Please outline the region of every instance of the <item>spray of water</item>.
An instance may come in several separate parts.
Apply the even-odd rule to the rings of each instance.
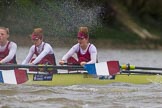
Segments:
[[[50,2],[43,1],[39,4],[32,4],[25,6],[19,5],[15,5],[9,7],[11,8],[6,9],[5,13],[6,13],[2,19],[3,20],[1,24],[5,26],[9,27],[14,34],[30,34],[33,28],[38,27],[42,27],[45,31],[46,35],[53,36],[72,36],[76,35],[76,33],[78,29],[78,27],[83,26],[87,26],[91,29],[92,29],[98,26],[101,26],[100,20],[99,20],[98,16],[101,10],[101,8],[97,6],[85,7],[82,6],[75,0],[62,1],[54,0]]]

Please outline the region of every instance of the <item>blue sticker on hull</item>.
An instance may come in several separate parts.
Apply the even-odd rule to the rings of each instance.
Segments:
[[[53,77],[53,74],[34,74],[33,76],[33,80],[36,81],[51,81]]]
[[[1,70],[0,72],[0,82],[3,83],[4,83],[2,72]]]

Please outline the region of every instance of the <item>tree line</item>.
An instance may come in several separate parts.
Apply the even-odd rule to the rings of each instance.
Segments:
[[[114,26],[114,25],[119,22],[116,20],[116,16],[117,12],[116,12],[114,3],[120,4],[123,8],[129,12],[129,14],[133,16],[141,22],[146,24],[151,27],[151,25],[154,29],[155,27],[159,30],[161,29],[162,21],[162,1],[160,0],[117,0],[68,0],[68,2],[73,1],[73,2],[77,2],[81,5],[80,6],[87,8],[87,9],[93,6],[97,6],[101,7],[101,10],[99,14],[98,12],[98,16],[100,19],[101,23],[105,26]],[[24,13],[18,14],[20,10],[24,7],[27,7],[25,11],[27,12],[30,7],[31,7],[35,10],[33,7],[37,7],[37,8],[41,7],[42,8],[41,6],[46,3],[50,4],[51,3],[56,1],[54,0],[0,0],[0,20],[1,24],[4,24],[4,25],[11,20],[15,20],[14,19],[15,16],[19,16],[25,19],[25,15]],[[10,13],[12,14],[13,9],[10,9],[11,7],[18,8],[17,14],[13,17],[8,17]],[[58,0],[61,2],[67,2],[67,0]],[[34,13],[31,12],[30,15],[28,11],[29,16]],[[40,19],[35,16],[34,17],[36,19]],[[29,26],[33,24],[28,23]],[[7,22],[5,23],[2,21],[5,21]],[[6,16],[7,16],[7,20],[6,20]],[[49,18],[49,20],[53,20],[51,19]],[[41,15],[42,13],[38,14]],[[20,22],[21,24],[21,19]]]
[[[159,21],[161,24],[162,20],[162,1],[160,0],[128,0],[116,0],[114,1],[119,3],[120,3],[126,8],[133,14],[137,15],[142,19],[146,19],[148,17],[153,20]],[[115,17],[108,14],[112,11],[114,10],[111,8],[112,2],[113,4],[114,0],[73,0],[75,1],[79,1],[81,5],[88,7],[88,6],[95,5],[99,5],[103,7],[103,10],[102,15],[99,16],[104,20],[105,20],[110,17]],[[1,0],[0,3],[1,11],[2,11],[7,8],[8,8],[12,5],[24,6],[32,4],[39,5],[44,2],[52,2],[52,0],[45,0],[47,1],[39,0]],[[61,0],[64,1],[66,0]]]

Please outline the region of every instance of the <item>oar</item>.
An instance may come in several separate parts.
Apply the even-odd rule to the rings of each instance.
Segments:
[[[21,84],[26,82],[27,81],[28,81],[27,71],[22,69],[15,69],[11,70],[0,70],[0,83],[13,84]]]
[[[59,66],[51,65],[27,65],[13,64],[6,64],[8,65],[2,64],[1,66],[0,64],[0,68],[13,68],[11,69],[18,68],[44,68],[49,69],[47,68],[61,69],[75,69],[78,70],[76,69],[80,70],[84,70],[84,67],[75,65]]]
[[[133,65],[127,64],[123,64],[125,65],[121,65],[120,68],[126,70],[133,70],[137,69],[148,70],[161,70],[162,72],[162,68],[150,67],[141,67]]]
[[[85,69],[87,70],[89,74],[95,74],[100,76],[115,75],[120,73],[120,74],[124,73],[128,73],[131,74],[129,73],[148,74],[155,74],[153,75],[160,74],[161,76],[162,72],[162,68],[146,67],[138,67],[134,65],[128,65],[130,64],[125,65],[121,65],[120,67],[119,62],[120,61],[109,61],[105,62],[102,62],[93,64],[89,64],[85,65]],[[157,72],[152,72],[152,70],[157,70]],[[138,69],[142,69],[146,71],[142,71]]]
[[[1,64],[0,67],[0,83],[13,84],[21,84],[27,81],[28,80],[27,71],[23,69],[17,69],[20,68],[43,68],[47,69],[49,68],[52,69],[50,68],[57,69],[70,69],[83,70],[85,69],[81,66],[72,66],[74,65],[67,66],[63,66],[47,65],[26,65],[10,64]],[[53,80],[51,79],[53,75],[51,76],[47,75],[43,75],[43,77],[41,73],[40,76],[38,73],[37,77],[37,81],[39,79],[40,81],[40,78],[44,78],[42,79],[44,80]],[[9,70],[4,70],[7,69]],[[50,79],[49,78],[50,76]]]
[[[29,65],[13,64],[2,64],[1,66],[0,64],[0,68],[48,68],[63,69],[77,69],[84,70],[87,68],[82,67],[84,66],[74,65],[65,65],[61,66],[49,65]],[[141,67],[133,65],[128,65],[130,64],[124,65],[126,64],[119,66],[118,61],[108,61],[104,63],[110,63],[109,68],[115,68],[119,69],[118,68],[126,70],[133,70],[137,69],[150,70],[162,70],[162,68],[148,67]],[[105,62],[99,62],[101,63],[96,63],[96,64],[100,65],[101,69],[103,65],[104,66],[104,65],[103,63]]]
[[[120,71],[119,61],[106,61],[108,62],[103,62],[92,64],[87,64],[83,67],[88,71],[88,74],[91,74],[100,76],[104,76],[115,75],[121,72]]]
[[[157,72],[153,71],[155,72],[149,71],[138,71],[132,70],[134,71],[128,70],[124,70],[120,72],[122,73],[120,74],[124,73],[128,73],[129,74],[133,73],[138,74],[145,74],[156,75],[160,74],[158,75],[162,75],[162,71],[155,71]]]
[[[128,64],[126,65],[119,65],[119,61],[106,61],[108,62],[103,62],[92,64],[86,64],[85,66],[71,65],[56,66],[54,65],[26,65],[14,64],[10,64],[6,65],[4,64],[0,65],[0,68],[12,68],[10,69],[19,68],[43,68],[47,69],[49,68],[58,69],[62,69],[64,70],[69,69],[84,70],[88,71],[88,74],[106,75],[115,75],[121,72],[121,70],[124,74],[124,71],[128,73],[136,73],[134,72],[139,73],[148,74],[152,74],[151,72],[130,71],[129,70],[141,69],[146,70],[162,70],[162,68],[146,67],[140,67],[133,65]],[[154,72],[156,73],[152,73],[155,74],[161,74],[161,72],[158,73]]]
[[[106,62],[102,62],[93,64],[86,64],[85,66],[69,65],[58,66],[52,65],[25,65],[13,64],[3,65],[5,64],[0,65],[0,70],[1,68],[5,68],[9,69],[8,68],[12,69],[19,68],[42,68],[49,69],[47,68],[60,69],[66,69],[64,70],[68,69],[83,70],[89,71],[88,72],[88,74],[106,75],[114,75],[120,72],[119,62],[117,61],[110,61]]]

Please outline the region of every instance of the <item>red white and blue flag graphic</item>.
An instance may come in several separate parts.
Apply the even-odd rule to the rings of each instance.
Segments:
[[[27,81],[28,80],[27,71],[25,70],[20,69],[17,69],[13,70],[0,70],[0,83],[13,84],[21,84]]]
[[[107,75],[114,75],[118,73],[119,71],[120,73],[120,69],[119,62],[117,61],[106,61],[108,62],[103,62],[92,64],[87,64],[83,67],[88,71],[88,74],[93,74],[106,76]]]

